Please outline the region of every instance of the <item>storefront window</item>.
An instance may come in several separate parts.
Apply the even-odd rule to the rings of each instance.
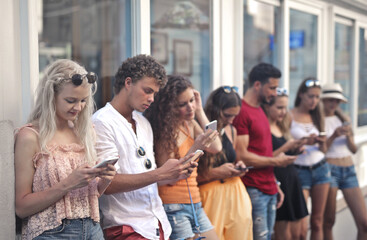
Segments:
[[[317,16],[307,13],[292,9],[290,9],[290,30],[289,34],[290,38],[289,43],[289,57],[290,77],[289,81],[290,99],[290,106],[293,106],[299,85],[306,77],[317,77],[317,52],[318,48],[317,43]]]
[[[65,58],[74,60],[82,64],[89,71],[93,71],[99,76],[98,89],[95,98],[98,108],[102,107],[106,102],[111,100],[112,96],[112,85],[113,77],[122,61],[131,55],[131,5],[129,0],[85,0],[79,1],[67,0],[63,1],[43,0],[39,15],[39,55],[40,77],[46,65],[55,60],[61,58]]]
[[[359,82],[358,86],[359,91],[358,100],[358,126],[362,126],[367,125],[367,95],[365,91],[366,91],[367,87],[367,32],[365,28],[360,28],[359,35],[360,40],[359,51]]]
[[[349,100],[351,96],[352,70],[351,64],[352,60],[352,35],[353,37],[352,30],[352,26],[348,26],[340,23],[335,23],[335,54],[334,81],[341,84],[345,95]],[[350,116],[350,101],[345,104],[341,104],[341,108]]]
[[[210,18],[211,14],[210,9],[210,0],[173,1],[169,0],[151,0],[151,55],[157,59],[165,68],[168,74],[177,74],[189,77],[196,89],[200,91],[203,99],[206,99],[212,89],[211,82],[211,68],[210,64],[211,44],[210,32],[211,24]]]
[[[270,63],[279,68],[278,63],[279,47],[277,23],[280,24],[280,11],[279,7],[274,6],[262,3],[252,0],[245,0],[244,3],[244,71],[244,78],[247,82],[248,75],[252,68],[259,63],[262,62]]]

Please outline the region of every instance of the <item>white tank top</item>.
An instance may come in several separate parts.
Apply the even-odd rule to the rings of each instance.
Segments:
[[[327,159],[328,158],[339,158],[348,157],[352,155],[350,151],[347,146],[347,140],[345,134],[334,139],[326,154]],[[338,117],[334,115],[335,116],[326,117],[325,120],[325,126],[327,137],[328,138],[334,133],[335,129],[341,126],[342,126],[342,122]]]
[[[305,145],[305,150],[302,154],[298,155],[297,159],[295,160],[294,164],[306,166],[310,166],[315,164],[319,162],[323,159],[325,158],[325,154],[321,151],[319,150],[319,146],[317,143],[313,145]],[[303,137],[307,137],[312,134],[314,134],[318,135],[319,133],[318,129],[316,127],[313,123],[301,123],[293,120],[291,124],[290,133],[294,139],[300,139]]]

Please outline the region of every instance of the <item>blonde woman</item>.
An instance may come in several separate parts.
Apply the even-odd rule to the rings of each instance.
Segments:
[[[276,217],[276,221],[274,229],[274,234],[275,240],[297,240],[301,238],[301,220],[308,215],[308,212],[305,200],[303,196],[302,189],[295,166],[291,164],[285,167],[274,167],[274,175],[281,185],[281,188],[284,194],[284,201],[281,207],[277,210]],[[302,154],[305,141],[301,139],[295,140],[290,137],[290,118],[287,110],[288,102],[288,91],[284,88],[277,88],[277,96],[268,103],[262,105],[268,119],[272,136],[273,150],[274,156],[284,153],[288,155],[295,155]]]
[[[88,72],[78,64],[70,60],[58,60],[48,66],[42,79],[38,85],[35,107],[30,115],[28,124],[18,130],[16,135],[15,150],[15,195],[16,215],[23,219],[22,239],[60,239],[69,237],[75,239],[103,239],[103,234],[99,222],[98,197],[103,193],[115,174],[115,169],[112,165],[102,168],[91,168],[97,162],[96,153],[94,147],[95,136],[91,121],[94,104],[92,96],[96,87],[96,75]]]

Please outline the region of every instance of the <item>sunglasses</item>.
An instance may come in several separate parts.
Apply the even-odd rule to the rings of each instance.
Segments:
[[[61,79],[64,80],[71,80],[72,83],[76,86],[80,86],[82,83],[84,78],[86,78],[88,82],[88,83],[92,84],[97,81],[98,77],[94,72],[90,72],[86,74],[73,74],[71,78]]]
[[[307,88],[314,87],[320,87],[320,83],[319,80],[312,79],[308,79],[310,80],[305,81],[305,85]]]
[[[139,147],[137,150],[137,155],[140,157],[145,157],[145,154],[146,156],[146,152],[144,148],[140,146]],[[146,158],[145,158],[144,163],[145,167],[148,169],[150,169],[152,167],[152,163],[150,159]]]
[[[225,93],[231,93],[231,91],[235,91],[234,92],[238,93],[239,89],[238,87],[234,86],[232,87],[228,86],[224,86],[222,87]]]
[[[288,95],[288,90],[285,88],[277,88],[276,91],[277,92],[277,96],[288,96],[289,94]]]

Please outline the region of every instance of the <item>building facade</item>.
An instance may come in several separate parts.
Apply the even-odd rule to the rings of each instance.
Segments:
[[[188,76],[201,94],[204,102],[211,90],[223,85],[238,86],[242,92],[247,75],[251,68],[259,62],[270,62],[282,70],[281,85],[289,89],[291,108],[299,84],[306,77],[314,77],[320,80],[322,84],[336,82],[341,83],[349,102],[342,107],[351,117],[356,141],[360,148],[355,158],[359,180],[362,187],[367,187],[367,167],[365,162],[367,147],[367,93],[367,43],[367,1],[361,0],[173,0],[1,0],[0,11],[2,18],[0,36],[0,121],[10,121],[15,128],[26,122],[34,101],[34,91],[44,68],[47,64],[58,58],[69,58],[80,62],[89,71],[96,72],[99,76],[98,89],[95,99],[98,107],[102,107],[112,96],[113,77],[118,67],[125,58],[141,53],[150,54],[163,64],[169,74],[182,74]],[[9,177],[14,177],[12,172],[6,171]]]

